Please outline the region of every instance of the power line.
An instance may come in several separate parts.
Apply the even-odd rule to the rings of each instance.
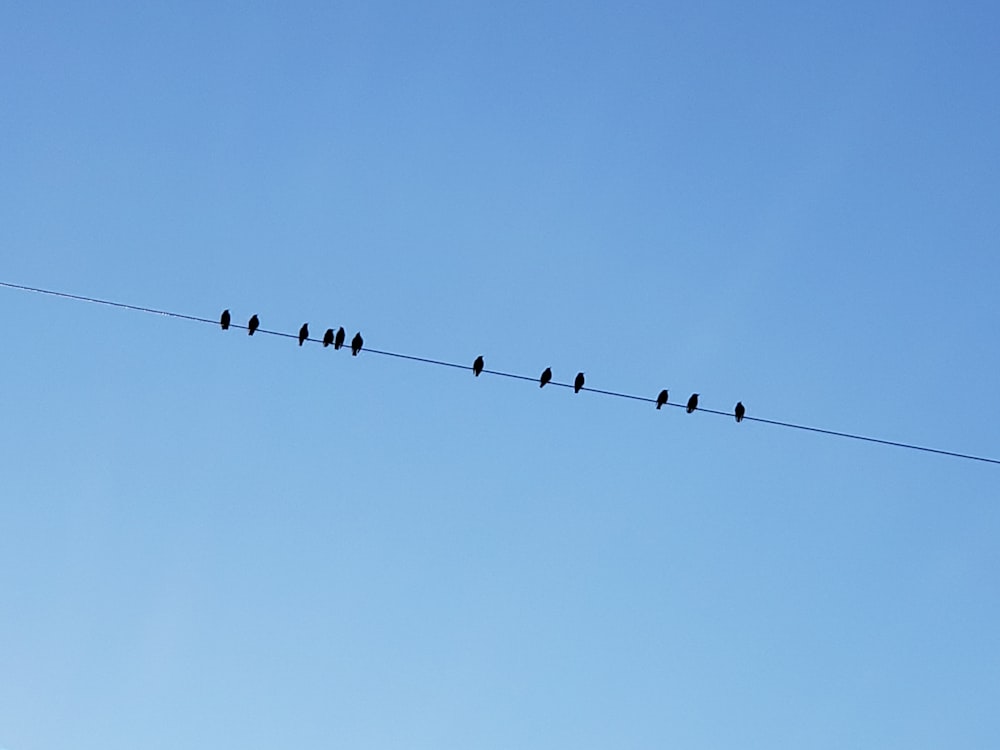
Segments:
[[[940,455],[986,463],[1000,465],[1000,459],[996,459],[845,432],[747,415],[742,420],[792,429]],[[215,326],[220,325],[218,320],[152,308],[0,281],[0,287],[140,312],[208,324]],[[462,370],[471,370],[470,366],[447,361],[366,347],[363,352],[372,354]],[[583,386],[582,390],[612,397],[655,404],[657,399],[625,393]],[[483,373],[535,383],[539,381],[537,377],[484,368]],[[258,328],[255,333],[298,339],[297,334]],[[733,413],[700,407],[696,411],[726,417],[733,417]],[[552,380],[548,385],[573,389],[573,384]],[[246,330],[248,326],[232,322],[229,327]],[[667,402],[668,407],[685,408],[683,404]],[[322,343],[320,338],[306,338],[310,343]]]

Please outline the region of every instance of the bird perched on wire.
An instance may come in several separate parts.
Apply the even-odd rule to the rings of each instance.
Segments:
[[[308,323],[304,323],[300,329],[298,337],[298,345],[301,347],[306,339],[307,340],[309,336]]]
[[[327,347],[334,343],[334,332],[332,328],[326,330],[322,342],[323,346]]]
[[[697,409],[698,405],[698,398],[699,394],[695,393],[696,394],[692,394],[687,403],[686,411],[690,414]]]
[[[578,393],[583,388],[585,381],[584,372],[579,372],[576,377],[574,383],[574,393]]]
[[[359,331],[353,338],[351,344],[352,356],[357,356],[361,350],[363,345],[363,339]]]
[[[343,346],[346,336],[345,329],[341,326],[338,330],[336,334],[334,342],[334,346],[335,350],[339,350]]]
[[[255,313],[249,320],[248,325],[248,335],[252,336],[259,327],[259,321],[258,317]]]
[[[660,410],[662,406],[666,404],[668,400],[668,390],[664,388],[659,394],[656,401],[656,409]]]
[[[484,367],[484,359],[482,355],[479,355],[475,360],[473,364],[473,370],[474,376],[478,377],[483,371]]]
[[[551,368],[547,367],[542,373],[540,379],[540,388],[544,386],[551,381],[552,377],[552,373]]]
[[[230,312],[227,308],[221,313],[220,323],[222,330],[228,330],[231,322],[231,317]]]
[[[744,419],[746,409],[741,401],[736,404],[735,409],[735,418],[737,423],[739,423]]]

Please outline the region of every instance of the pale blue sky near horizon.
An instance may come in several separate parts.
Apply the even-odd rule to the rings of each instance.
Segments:
[[[14,750],[305,746],[385,748],[982,748],[1000,744],[1000,467],[611,398],[310,345],[0,288],[0,746]],[[368,346],[534,375],[549,365],[562,382],[585,370],[589,386],[681,401],[697,390],[705,407],[729,411],[739,398],[754,415],[998,458],[1000,163],[1000,9],[989,3],[662,3],[72,4],[0,4],[0,280],[214,318],[227,306],[240,324],[256,312],[267,329],[362,330]]]

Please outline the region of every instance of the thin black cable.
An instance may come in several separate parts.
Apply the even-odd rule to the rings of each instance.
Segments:
[[[1000,465],[1000,459],[989,458],[845,432],[746,415],[743,420],[883,445],[986,463]],[[0,281],[1,287],[152,314],[204,323],[215,326],[220,324],[217,320],[157,309],[33,287]],[[364,347],[363,352],[384,356],[457,369],[470,370],[470,366],[446,361]],[[656,404],[656,399],[619,392],[583,386],[581,390],[613,397]],[[539,378],[484,368],[483,373],[535,383]],[[258,328],[255,333],[298,339],[297,334]],[[696,411],[732,418],[733,413],[699,407]],[[547,385],[573,389],[573,384],[551,381]],[[248,331],[248,326],[230,322],[230,327]],[[667,407],[686,408],[684,404],[667,402]],[[305,338],[308,342],[321,343],[321,338]]]
[[[129,310],[161,315],[176,318],[212,324],[216,324],[219,322],[204,318],[150,308],[83,296],[26,286],[0,281],[0,286],[25,291],[63,298],[110,306]]]

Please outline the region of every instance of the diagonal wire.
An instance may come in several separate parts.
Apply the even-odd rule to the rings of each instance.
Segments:
[[[1000,459],[979,456],[829,429],[746,415],[743,420],[752,422],[877,444],[897,447],[910,450],[991,464],[1000,465]],[[215,326],[220,324],[218,320],[141,306],[0,281],[0,287],[151,314],[203,323]],[[471,366],[436,359],[364,347],[365,353],[462,370],[470,370]],[[656,399],[625,393],[582,386],[581,390],[612,397],[655,404]],[[537,377],[484,368],[483,373],[535,383],[539,381]],[[258,328],[255,333],[298,339],[297,334]],[[698,406],[697,411],[732,418],[732,413]],[[551,381],[547,385],[573,389],[573,384]],[[248,326],[231,322],[230,327],[248,331]],[[667,402],[668,407],[685,408],[684,404]],[[310,343],[322,343],[320,338],[306,338]]]

